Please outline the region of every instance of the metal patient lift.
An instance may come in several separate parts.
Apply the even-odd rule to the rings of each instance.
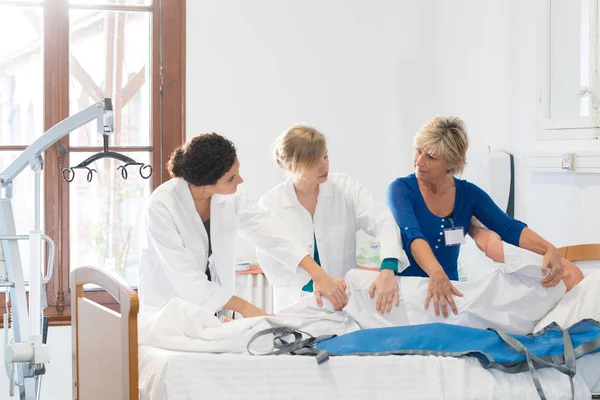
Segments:
[[[120,167],[123,178],[127,178],[126,166],[133,165],[140,165],[140,175],[146,180],[152,173],[151,166],[136,162],[125,155],[108,151],[108,136],[114,131],[112,102],[107,98],[58,123],[27,147],[0,175],[0,268],[0,291],[6,290],[6,312],[4,319],[5,366],[9,379],[9,392],[12,397],[17,386],[20,400],[32,400],[39,399],[41,387],[41,378],[45,371],[45,364],[49,362],[49,353],[46,345],[48,318],[43,316],[45,305],[45,285],[50,281],[53,271],[55,248],[53,240],[41,232],[40,209],[41,205],[40,186],[44,151],[71,132],[96,119],[98,132],[103,135],[104,151],[93,155],[75,167],[63,169],[62,173],[64,181],[71,182],[74,178],[74,168],[84,168],[88,170],[87,181],[91,181],[94,171],[87,166],[100,158],[113,158],[126,163]],[[35,174],[34,181],[34,229],[27,235],[17,235],[12,205],[12,184],[15,177],[24,170],[29,165]],[[18,244],[18,240],[29,240],[31,249],[30,281],[25,283]],[[44,276],[43,272],[42,241],[49,245],[48,264]],[[29,294],[29,305],[27,301],[27,290]]]

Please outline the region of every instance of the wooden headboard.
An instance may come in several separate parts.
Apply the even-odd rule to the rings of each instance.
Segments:
[[[572,262],[581,261],[596,260],[600,260],[600,244],[583,244],[581,245],[575,245],[563,247],[559,248],[560,256]]]
[[[70,273],[71,291],[73,378],[74,400],[103,400],[107,399],[138,400],[138,364],[137,319],[139,304],[137,293],[131,289],[120,276],[94,267],[79,267]],[[116,312],[84,297],[84,284],[94,284],[112,295],[120,305],[120,312]]]

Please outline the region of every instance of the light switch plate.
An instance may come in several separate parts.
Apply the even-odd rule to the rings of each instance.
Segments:
[[[573,170],[574,168],[574,155],[572,154],[562,154],[562,162],[561,167],[562,169]]]

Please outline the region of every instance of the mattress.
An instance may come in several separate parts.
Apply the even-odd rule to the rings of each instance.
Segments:
[[[324,398],[355,399],[363,398],[384,399],[400,397],[404,399],[496,399],[501,398],[540,399],[529,373],[508,374],[495,370],[482,368],[477,359],[428,356],[355,356],[333,357],[319,366],[314,358],[303,356],[258,356],[225,354],[189,353],[142,346],[139,351],[140,373],[140,400],[224,399],[291,399]],[[567,377],[554,369],[542,369],[538,371],[542,387],[548,399],[571,399],[570,385]],[[592,394],[581,376],[577,374],[574,379],[575,399],[589,399]]]
[[[597,394],[600,395],[600,353],[596,353],[587,355],[577,360],[576,369],[577,367],[577,372],[582,378],[593,394]]]

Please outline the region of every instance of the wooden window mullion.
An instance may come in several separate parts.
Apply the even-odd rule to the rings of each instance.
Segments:
[[[52,317],[65,315],[64,308],[70,304],[69,288],[68,284],[69,262],[68,222],[69,214],[69,191],[68,184],[62,180],[61,173],[62,169],[69,166],[68,145],[68,135],[47,150],[45,156],[45,198],[46,234],[53,239],[57,250],[54,262],[54,274],[51,281],[47,286],[47,296],[49,308],[46,314]],[[44,131],[48,129],[69,116],[69,23],[68,2],[60,0],[48,0],[44,12]]]

